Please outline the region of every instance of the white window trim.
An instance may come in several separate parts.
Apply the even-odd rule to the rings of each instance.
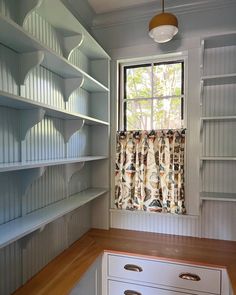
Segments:
[[[187,73],[188,61],[186,52],[181,52],[169,55],[165,54],[157,56],[152,56],[148,58],[143,58],[123,60],[118,63],[119,76],[118,87],[119,91],[118,96],[118,106],[119,108],[118,113],[117,130],[124,130],[124,110],[123,105],[124,101],[141,100],[151,100],[169,98],[179,97],[180,98],[184,98],[183,111],[183,115],[184,113],[182,124],[182,128],[187,128],[187,90],[188,80]],[[184,65],[184,95],[176,96],[169,96],[153,97],[153,93],[151,98],[146,98],[124,99],[124,82],[123,84],[124,78],[124,68],[128,66],[132,66],[151,63],[150,64],[158,63],[173,62],[183,61]],[[153,91],[153,86],[151,90]]]

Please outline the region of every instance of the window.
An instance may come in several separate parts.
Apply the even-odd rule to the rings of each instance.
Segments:
[[[120,104],[119,127],[124,130],[139,130],[178,129],[183,127],[184,103],[184,61],[154,62],[145,64],[127,65],[122,65],[121,70]]]

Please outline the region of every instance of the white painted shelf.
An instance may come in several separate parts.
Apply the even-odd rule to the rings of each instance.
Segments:
[[[53,72],[64,78],[84,78],[84,82],[81,87],[90,92],[109,92],[109,89],[105,86],[77,67],[73,65],[67,60],[63,57],[59,55],[55,52],[39,42],[39,41],[10,19],[0,14],[0,37],[1,43],[12,49],[18,53],[22,53],[22,54],[31,52],[40,51],[44,52],[44,57],[41,65]]]
[[[60,165],[84,162],[94,161],[106,159],[108,158],[105,156],[85,156],[83,157],[74,158],[60,159],[49,160],[37,161],[22,162],[10,163],[1,163],[0,166],[0,172],[5,172],[22,170],[34,168],[44,167]]]
[[[200,160],[203,161],[236,161],[236,157],[201,157]]]
[[[204,83],[204,84],[209,85],[215,85],[228,84],[235,83],[236,81],[236,73],[230,73],[230,74],[212,75],[202,76],[201,78]]]
[[[201,200],[218,201],[236,202],[236,193],[228,193],[210,192],[201,192],[200,194],[200,198]]]
[[[221,47],[230,46],[236,45],[236,32],[232,32],[228,34],[226,34],[215,36],[209,36],[204,38],[204,47],[205,49],[210,48],[217,48]]]
[[[41,109],[45,110],[45,115],[66,120],[73,120],[80,119],[85,120],[85,124],[90,125],[104,125],[108,127],[109,123],[104,121],[77,113],[69,112],[65,110],[59,109],[42,103],[31,100],[27,98],[22,97],[12,94],[7,93],[2,91],[0,91],[0,106],[10,107],[11,108],[23,110],[36,109]]]
[[[107,192],[107,189],[97,188],[91,188],[76,194],[68,198],[50,205],[46,207],[9,222],[0,226],[0,249],[15,241],[39,229],[70,212],[74,210],[99,197]]]
[[[228,121],[236,120],[236,116],[215,116],[213,117],[202,117],[201,120],[204,121],[221,121],[230,120]]]

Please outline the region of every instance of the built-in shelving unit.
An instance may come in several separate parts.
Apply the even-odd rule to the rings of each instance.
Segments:
[[[51,222],[67,214],[101,196],[107,192],[107,189],[95,188],[91,188],[69,197],[70,198],[65,199],[26,215],[22,217],[18,218],[0,226],[0,249],[13,242],[35,231],[36,230],[44,227]]]
[[[200,168],[201,181],[200,196],[200,201],[236,201],[235,186],[234,181],[231,174],[236,172],[236,139],[234,135],[236,126],[236,62],[235,58],[236,50],[236,32],[223,35],[206,37],[201,42],[202,57],[201,60],[201,69],[202,73],[201,80],[201,94],[200,103],[202,112],[201,123],[201,131],[200,138],[202,145],[202,152]]]
[[[110,90],[109,69],[110,57],[60,0],[2,0],[0,7],[0,187],[0,255],[4,255],[11,247],[20,248],[18,254],[13,255],[0,266],[0,272],[6,274],[8,285],[0,286],[0,293],[8,295],[43,267],[48,262],[77,239],[92,226],[108,229],[109,187],[109,134],[110,130],[109,115],[109,100]],[[47,251],[41,252],[40,247],[34,246],[35,255],[27,247],[34,243],[34,239],[42,239],[42,245],[46,245],[55,233],[57,246]],[[62,216],[63,225],[53,233],[50,232],[57,222]],[[31,254],[38,260],[34,267],[28,264]],[[14,279],[12,277],[11,265],[14,265]]]

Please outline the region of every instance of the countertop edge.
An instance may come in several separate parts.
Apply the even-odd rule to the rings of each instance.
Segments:
[[[54,259],[24,285],[15,291],[13,295],[23,295],[27,294],[36,295],[52,295],[59,290],[61,295],[68,295],[73,288],[99,256],[106,252],[126,255],[139,256],[145,258],[155,259],[173,262],[190,264],[209,267],[226,269],[228,273],[231,284],[234,294],[236,294],[236,242],[195,238],[169,235],[156,234],[114,229],[106,230],[91,229],[82,237]],[[194,255],[190,259],[189,253],[170,253],[174,251],[182,250],[186,247]],[[156,251],[148,252],[156,245],[163,247],[164,251]],[[147,250],[143,245],[143,238],[152,237],[153,240],[145,243]],[[202,257],[198,258],[205,246],[209,246]],[[130,251],[135,242],[136,247],[134,251]],[[217,250],[217,246],[224,246],[222,250]],[[214,263],[213,260],[215,250],[217,256]],[[214,243],[214,249],[211,249],[211,243]],[[209,257],[205,254],[209,251]]]

